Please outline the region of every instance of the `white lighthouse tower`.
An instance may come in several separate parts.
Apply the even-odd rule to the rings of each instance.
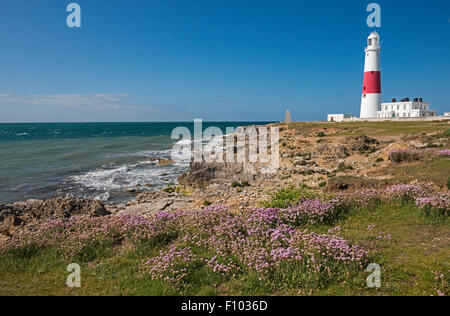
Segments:
[[[380,55],[381,49],[380,42],[380,38],[377,32],[372,32],[368,38],[368,45],[365,49],[365,63],[364,74],[363,89],[360,118],[377,118],[377,111],[381,111],[381,83],[380,60]]]

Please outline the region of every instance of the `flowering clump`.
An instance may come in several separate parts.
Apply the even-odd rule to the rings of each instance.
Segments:
[[[172,244],[167,251],[161,251],[159,256],[148,260],[146,264],[151,266],[150,273],[153,279],[161,278],[165,281],[176,283],[179,283],[185,280],[188,276],[189,269],[187,268],[191,265],[195,266],[199,259],[197,259],[189,247],[183,248],[179,248]]]
[[[397,149],[399,150],[394,150],[390,151],[389,155],[389,159],[394,162],[398,163],[407,162],[417,161],[422,159],[423,158],[423,154],[422,152],[418,150],[404,149]]]
[[[450,157],[450,149],[446,149],[439,151],[438,155],[442,157],[448,157],[446,158]]]
[[[320,223],[330,223],[337,219],[340,214],[340,200],[323,201],[318,199],[304,199],[298,206],[291,208],[286,209],[281,211],[281,215],[284,221],[289,224],[295,226],[299,226],[303,224],[310,224],[312,225]]]
[[[32,245],[39,247],[48,247],[57,246],[58,250],[62,257],[69,259],[75,259],[83,261],[90,261],[95,257],[97,249],[109,249],[117,245],[126,245],[130,247],[134,247],[140,244],[147,244],[152,245],[165,244],[178,236],[177,225],[177,221],[183,212],[174,213],[162,212],[150,218],[134,215],[126,215],[96,218],[86,216],[52,220],[42,225],[37,231],[28,233],[24,235],[15,237],[3,245],[0,252],[10,249],[16,249],[28,247]]]
[[[362,190],[356,191],[352,193],[341,193],[338,195],[340,200],[341,200],[343,205],[351,206],[356,207],[366,207],[375,205],[382,201],[382,192],[377,189],[364,189]]]
[[[424,197],[429,195],[436,189],[430,185],[406,184],[399,184],[386,188],[384,191],[384,193],[388,199],[399,199],[405,201],[413,200],[416,198]]]
[[[433,196],[421,198],[416,198],[416,205],[423,211],[426,216],[441,217],[446,217],[450,215],[450,194],[441,194]]]
[[[238,215],[230,213],[223,206],[215,205],[208,207],[203,210],[186,213],[183,229],[186,233],[177,246],[173,245],[167,251],[162,251],[158,257],[150,258],[147,262],[151,277],[185,285],[191,274],[200,269],[228,278],[243,272],[256,272],[261,278],[268,279],[272,278],[283,279],[293,284],[303,281],[292,276],[319,279],[339,275],[340,268],[361,270],[367,258],[367,252],[357,245],[352,245],[339,237],[331,235],[321,235],[294,228],[303,223],[317,223],[329,218],[336,209],[333,203],[306,200],[299,207],[287,209],[264,208],[248,210]]]

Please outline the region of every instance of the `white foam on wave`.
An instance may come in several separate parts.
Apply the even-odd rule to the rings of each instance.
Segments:
[[[106,201],[118,194],[123,194],[127,190],[131,189],[148,190],[166,186],[171,183],[177,183],[177,179],[179,175],[186,171],[186,166],[177,164],[160,167],[156,165],[157,161],[148,159],[130,163],[124,163],[120,165],[115,165],[115,163],[110,163],[94,170],[70,177],[64,181],[67,187],[71,190],[82,196],[91,197],[102,201]],[[168,151],[149,151],[134,153],[131,156],[157,158],[168,157]],[[146,184],[152,184],[148,188]]]

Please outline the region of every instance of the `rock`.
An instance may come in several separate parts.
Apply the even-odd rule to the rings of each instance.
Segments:
[[[179,177],[178,182],[183,185],[186,185],[196,187],[204,187],[208,185],[210,181],[216,177],[216,172],[218,168],[215,164],[195,163],[191,165],[191,169],[189,172],[185,173]]]
[[[189,198],[184,196],[174,196],[170,197],[155,199],[148,202],[135,205],[128,206],[123,210],[118,213],[121,214],[129,214],[150,215],[155,214],[162,211],[172,211],[176,210],[189,208],[189,207],[193,201]]]
[[[315,165],[317,164],[313,161],[309,159],[303,158],[298,159],[294,160],[293,165],[296,166],[300,165],[301,166]]]
[[[158,166],[163,167],[161,166],[166,166],[175,164],[175,162],[174,161],[170,159],[160,158],[150,158],[149,160],[153,162]]]
[[[422,149],[427,147],[427,144],[422,143],[417,141],[410,141],[409,144],[416,149]]]
[[[377,139],[371,138],[365,135],[361,135],[354,138],[353,137],[352,146],[352,150],[357,151],[364,150],[364,151],[368,149],[370,146],[371,145],[376,145],[380,143],[376,140]]]
[[[7,236],[12,235],[20,228],[37,225],[48,220],[58,218],[69,218],[73,216],[86,215],[96,217],[105,216],[111,214],[101,202],[90,199],[83,199],[68,195],[64,197],[58,197],[45,200],[30,200],[26,202],[20,202],[8,205],[0,205],[0,233]]]
[[[159,159],[157,163],[156,164],[156,165],[161,167],[162,166],[166,166],[175,164],[176,163],[172,160],[168,159]]]
[[[328,169],[321,167],[317,166],[312,169],[315,173],[323,174],[321,175],[326,175],[331,174],[331,171],[327,170]]]
[[[9,237],[13,235],[18,226],[20,226],[23,222],[12,210],[8,209],[4,209],[4,210],[0,212],[0,233]]]
[[[312,155],[313,158],[317,158],[321,157],[323,160],[328,161],[333,161],[346,158],[350,155],[348,150],[347,147],[340,145],[336,146],[330,145],[319,145],[316,150]]]

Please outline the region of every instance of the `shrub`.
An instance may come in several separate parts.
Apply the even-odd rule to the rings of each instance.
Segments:
[[[241,187],[242,186],[240,182],[236,181],[234,182],[233,182],[231,186],[234,188]]]
[[[328,182],[324,181],[320,183],[319,182],[319,187],[322,188],[326,186],[328,184],[326,183]]]
[[[250,186],[249,182],[247,181],[240,182],[236,181],[232,183],[232,187],[235,188],[241,188]]]
[[[178,187],[169,186],[167,187],[162,189],[162,191],[163,191],[170,194],[173,193],[180,193],[181,189],[178,185]]]
[[[318,133],[317,136],[320,137],[324,137],[327,135],[322,131]]]
[[[394,162],[398,163],[407,162],[411,162],[421,160],[423,157],[422,151],[406,149],[402,149],[400,150],[394,150],[389,153],[389,159]]]
[[[447,180],[447,189],[449,189],[450,191],[450,176]]]
[[[209,206],[213,204],[212,202],[207,200],[208,201],[204,201],[203,205],[205,206]]]
[[[300,188],[290,185],[272,194],[271,199],[261,204],[265,207],[274,208],[286,208],[298,205],[302,199],[315,197],[316,195],[305,187]]]
[[[341,171],[342,172],[348,170],[352,170],[355,168],[351,167],[353,166],[347,165],[343,162],[341,162],[338,166],[338,167],[337,171]]]
[[[376,161],[377,163],[385,161],[384,160],[384,159],[380,157],[376,159]]]

